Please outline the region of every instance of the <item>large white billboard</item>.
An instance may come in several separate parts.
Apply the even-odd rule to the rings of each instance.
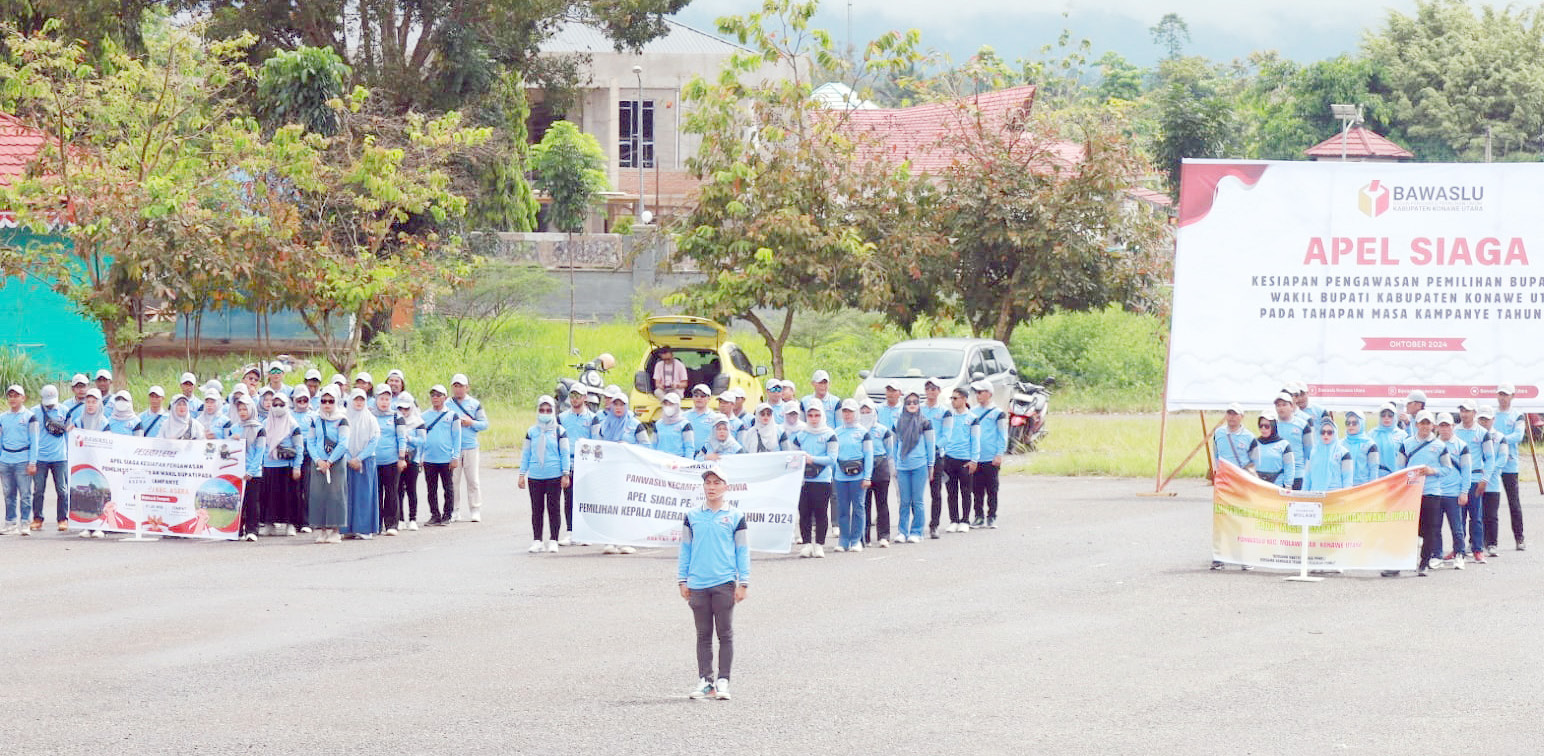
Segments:
[[[1516,384],[1516,408],[1544,408],[1537,385],[1544,379],[1544,164],[1408,164],[1186,160],[1182,173],[1167,400],[1168,409],[1217,409],[1235,401],[1263,410],[1286,381],[1306,382],[1319,405],[1332,409],[1369,408],[1417,389],[1425,391],[1432,407],[1451,407],[1466,397],[1492,402],[1497,384]]]

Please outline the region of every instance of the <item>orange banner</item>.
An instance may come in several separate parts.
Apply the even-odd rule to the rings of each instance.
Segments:
[[[1213,559],[1223,563],[1296,570],[1301,562],[1301,528],[1287,524],[1287,505],[1294,501],[1318,501],[1323,503],[1323,525],[1309,528],[1308,568],[1312,570],[1394,570],[1415,568],[1419,548],[1418,525],[1423,476],[1413,470],[1400,471],[1362,485],[1333,492],[1289,491],[1262,480],[1230,462],[1222,461],[1215,476],[1213,532]]]

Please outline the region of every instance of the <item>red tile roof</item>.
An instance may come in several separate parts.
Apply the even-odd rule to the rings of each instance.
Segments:
[[[1345,135],[1344,141],[1345,155],[1349,158],[1371,158],[1406,159],[1414,158],[1414,154],[1383,136],[1361,126],[1357,126],[1350,129]],[[1342,154],[1342,135],[1337,134],[1304,151],[1305,156],[1321,158],[1340,158]]]
[[[23,124],[10,114],[0,113],[0,185],[9,185],[13,179],[22,176],[48,139],[46,135]]]

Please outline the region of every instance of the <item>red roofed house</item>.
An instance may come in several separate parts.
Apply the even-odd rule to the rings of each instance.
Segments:
[[[0,348],[22,352],[50,370],[64,372],[83,372],[104,366],[107,362],[104,337],[96,322],[82,316],[71,301],[54,291],[44,282],[29,276],[0,279]],[[12,181],[24,175],[48,139],[46,135],[25,125],[9,114],[0,113],[0,186],[9,186]],[[52,234],[39,236],[24,228],[18,228],[14,212],[0,209],[0,245],[24,249],[32,245],[69,243],[66,238]]]
[[[1362,126],[1354,126],[1344,133],[1335,135],[1304,151],[1305,155],[1316,161],[1341,160],[1360,162],[1405,162],[1415,158],[1413,153],[1388,139]]]

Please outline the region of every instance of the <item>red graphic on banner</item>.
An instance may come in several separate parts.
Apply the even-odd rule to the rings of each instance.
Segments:
[[[1267,168],[1265,164],[1184,163],[1181,167],[1181,183],[1179,217],[1178,224],[1183,227],[1203,219],[1210,211],[1216,195],[1217,186],[1224,177],[1235,177],[1248,187],[1257,183]]]
[[[1309,389],[1313,396],[1327,398],[1383,398],[1392,397],[1401,398],[1413,391],[1422,391],[1427,396],[1429,404],[1444,400],[1477,399],[1495,399],[1497,386],[1493,385],[1409,385],[1387,384],[1310,384]],[[1531,385],[1518,385],[1513,399],[1529,399],[1540,396],[1539,387]]]
[[[1455,352],[1466,351],[1464,345],[1465,339],[1459,338],[1387,337],[1363,337],[1364,344],[1363,351],[1422,351]]]

